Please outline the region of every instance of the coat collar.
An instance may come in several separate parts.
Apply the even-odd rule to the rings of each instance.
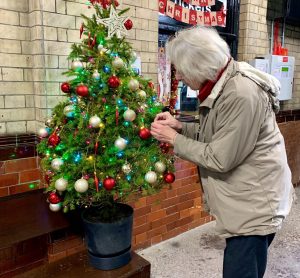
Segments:
[[[223,89],[228,80],[233,76],[236,71],[236,62],[232,59],[229,63],[226,69],[218,81],[213,88],[209,96],[201,103],[200,103],[199,107],[207,107],[211,109],[212,108],[215,101],[218,97],[220,93]]]

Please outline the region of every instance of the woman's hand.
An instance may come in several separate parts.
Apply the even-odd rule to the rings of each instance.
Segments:
[[[167,125],[165,125],[161,124],[161,120],[157,120],[151,124],[151,133],[153,137],[159,141],[164,143],[168,143],[174,145],[175,139],[177,134],[176,130]]]
[[[157,122],[162,125],[172,127],[170,128],[174,129],[179,132],[182,130],[182,126],[181,122],[177,120],[168,112],[165,112],[157,114],[154,120],[154,122]]]

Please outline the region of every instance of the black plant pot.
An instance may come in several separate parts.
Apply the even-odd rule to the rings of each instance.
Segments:
[[[90,264],[98,269],[107,270],[115,269],[125,265],[131,261],[131,244],[133,220],[133,210],[129,205],[116,203],[110,213],[109,208],[91,207],[83,211],[82,216],[83,223],[84,225],[85,235],[89,256]],[[98,214],[104,210],[110,214],[110,219],[99,219]]]

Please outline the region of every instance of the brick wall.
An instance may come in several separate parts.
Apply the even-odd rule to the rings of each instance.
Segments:
[[[28,71],[33,65],[33,59],[30,48],[28,47],[31,37],[31,29],[29,26],[28,16],[29,10],[28,0],[20,1],[13,1],[5,0],[0,2],[0,41],[1,45],[0,52],[0,115],[1,119],[0,126],[0,134],[13,133],[23,133],[34,129],[35,125],[35,113],[34,102],[33,83],[28,78]]]
[[[291,110],[281,111],[277,116],[277,121],[280,129],[284,137],[285,141],[286,148],[288,161],[292,174],[292,181],[295,186],[299,186],[300,182],[300,147],[298,138],[300,137],[300,109],[296,110]]]
[[[68,67],[67,55],[69,54],[71,43],[80,42],[79,35],[79,29],[82,22],[80,14],[91,15],[93,10],[87,8],[85,0],[27,0],[17,1],[1,0],[0,5],[0,40],[1,44],[0,53],[0,114],[1,118],[0,129],[0,134],[10,134],[35,133],[56,104],[62,97],[59,87],[61,81],[65,81],[65,77],[61,75]],[[158,23],[157,2],[145,0],[123,0],[123,8],[130,7],[131,11],[127,14],[133,19],[134,27],[129,33],[128,39],[132,43],[135,50],[142,60],[142,73],[155,81],[157,76],[157,57]]]
[[[40,178],[39,159],[36,157],[30,157],[32,158],[17,159],[9,160],[0,162],[0,197],[11,195],[35,189],[40,188]]]
[[[270,53],[271,23],[266,19],[267,9],[273,9],[274,7],[268,6],[268,0],[240,0],[240,22],[238,56],[239,60],[249,61],[250,60],[257,56],[261,56]],[[290,56],[294,56],[296,61],[295,65],[295,69],[293,93],[293,99],[281,102],[281,109],[284,110],[296,109],[300,108],[300,27],[292,26],[287,25],[285,33],[285,47],[288,48]]]

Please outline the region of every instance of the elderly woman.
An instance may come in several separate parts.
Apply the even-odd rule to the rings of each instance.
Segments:
[[[182,81],[195,90],[199,90],[199,123],[182,123],[178,121],[167,112],[158,114],[151,126],[151,133],[157,140],[173,144],[175,154],[198,165],[200,170],[204,194],[211,213],[216,219],[216,233],[227,239],[224,253],[223,270],[223,278],[254,278],[263,277],[266,268],[268,248],[291,207],[293,198],[293,189],[290,170],[288,166],[284,141],[276,122],[275,113],[279,110],[277,95],[280,88],[279,82],[271,76],[255,69],[246,63],[238,63],[231,58],[229,47],[213,28],[197,27],[179,32],[167,45],[167,53],[171,62],[176,68],[176,78]]]

